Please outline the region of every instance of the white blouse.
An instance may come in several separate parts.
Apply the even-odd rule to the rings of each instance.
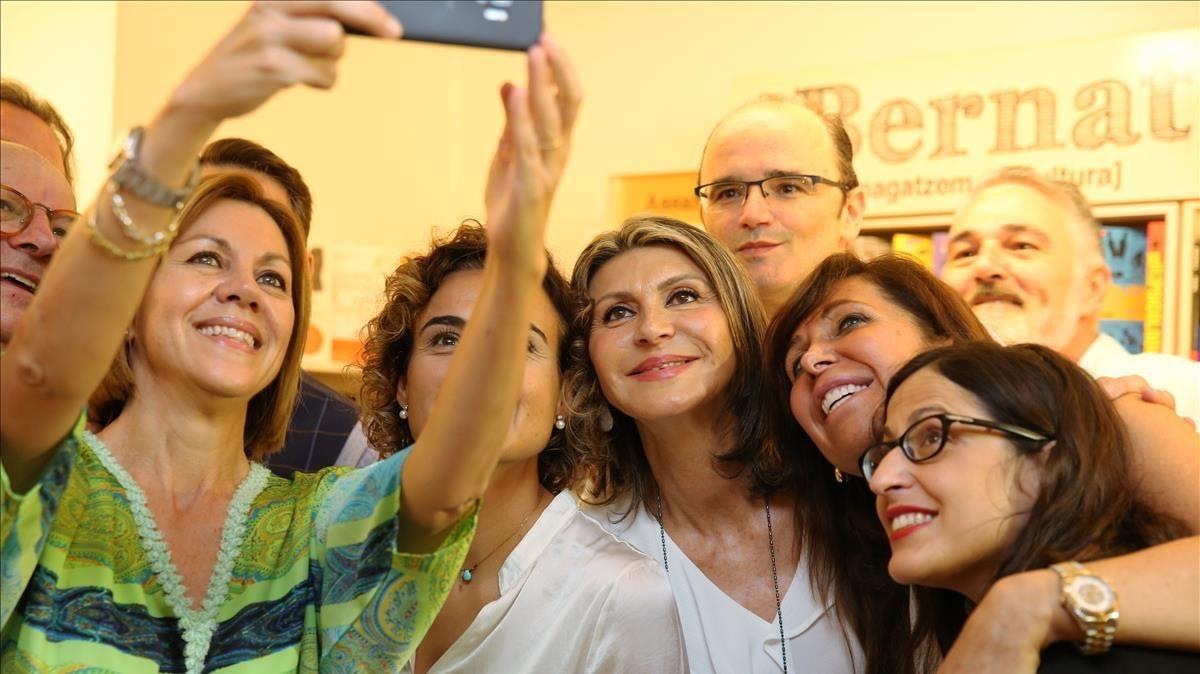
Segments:
[[[732,599],[710,580],[680,549],[667,533],[665,542],[670,582],[680,614],[691,674],[779,674],[783,669],[778,616],[767,622]],[[864,664],[861,649],[855,638],[842,630],[832,603],[821,604],[810,584],[807,564],[802,557],[788,588],[782,588],[781,609],[787,643],[787,672],[851,673]],[[641,506],[622,521],[616,522],[629,500],[604,506],[583,505],[583,513],[662,565],[662,546],[658,521]],[[761,582],[771,584],[771,577],[764,577]]]
[[[603,529],[594,520],[581,514],[574,496],[566,490],[555,497],[505,561],[499,572],[500,597],[482,608],[468,628],[433,665],[429,674],[493,672],[541,674],[549,672],[609,673],[618,672],[669,674],[687,671],[681,628],[671,589],[662,566]],[[412,673],[411,662],[402,672]]]

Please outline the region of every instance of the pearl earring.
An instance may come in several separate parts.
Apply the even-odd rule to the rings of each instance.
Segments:
[[[834,477],[836,482],[840,484],[846,482],[846,478],[840,469],[835,467],[834,470]]]
[[[565,429],[566,423],[563,415],[557,415],[556,419],[554,423],[554,427],[559,430]]]
[[[405,420],[408,418],[408,404],[400,404],[400,410],[398,416],[400,419]]]

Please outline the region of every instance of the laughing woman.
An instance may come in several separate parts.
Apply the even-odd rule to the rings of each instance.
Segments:
[[[4,448],[0,668],[7,672],[91,668],[104,671],[393,671],[408,660],[445,599],[471,542],[477,501],[490,479],[517,400],[533,298],[546,267],[542,239],[548,204],[567,152],[557,144],[558,118],[547,118],[539,102],[554,97],[542,47],[529,52],[531,91],[506,86],[502,91],[508,124],[488,182],[489,249],[478,306],[442,388],[445,395],[478,413],[473,424],[459,424],[455,414],[433,412],[412,451],[359,471],[333,469],[287,481],[271,475],[258,460],[280,447],[294,399],[310,295],[303,238],[297,222],[243,178],[229,177],[202,184],[170,222],[186,191],[179,189],[207,138],[222,119],[251,111],[290,81],[329,87],[345,23],[382,36],[399,31],[374,3],[258,3],[182,84],[150,127],[133,135],[124,162],[82,224],[71,230],[0,363],[0,439]],[[83,430],[82,407],[103,380],[95,409],[112,421],[97,436]]]
[[[910,649],[899,646],[910,611],[908,589],[886,581],[890,545],[875,513],[875,498],[860,478],[859,456],[875,439],[877,414],[892,376],[913,356],[937,347],[991,341],[967,303],[920,265],[903,257],[885,256],[864,262],[847,253],[823,260],[783,307],[768,330],[767,347],[773,403],[787,407],[792,417],[776,431],[791,456],[789,481],[795,483],[803,537],[813,556],[814,584],[836,600],[849,627],[865,650],[865,671],[874,674],[930,669],[942,658],[943,645],[918,639]],[[1046,568],[1008,575],[991,585],[941,664],[943,672],[1031,672],[1043,647],[1049,643],[1079,639],[1081,631],[1060,598],[1059,577]],[[1192,537],[1089,563],[1094,572],[1110,579],[1121,594],[1121,626],[1114,639],[1119,643],[1190,649],[1200,648],[1200,627],[1194,605],[1198,538]],[[1200,512],[1195,508],[1200,466],[1196,432],[1166,408],[1124,395],[1113,401],[1130,436],[1129,462],[1140,501],[1184,523],[1192,534],[1200,527]]]

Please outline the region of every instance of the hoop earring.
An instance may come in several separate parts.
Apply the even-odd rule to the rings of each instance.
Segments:
[[[847,480],[846,476],[840,471],[840,469],[835,467],[833,473],[834,471],[834,478],[837,483],[842,484],[846,482]]]
[[[563,415],[557,415],[554,424],[554,428],[558,430],[562,430],[566,428],[566,423]]]
[[[400,409],[398,413],[398,417],[402,420],[407,420],[408,416],[408,404],[401,404]]]

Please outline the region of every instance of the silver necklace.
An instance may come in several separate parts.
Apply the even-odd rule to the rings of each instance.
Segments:
[[[773,532],[771,515],[769,503],[769,497],[764,497],[764,502],[767,526],[773,585],[775,597],[781,642],[781,651],[783,674],[788,673],[786,649],[786,642],[781,605],[781,599],[777,571],[776,552],[773,539]],[[669,575],[669,566],[665,541],[665,528],[663,522],[663,509],[661,491],[656,484],[656,495],[657,517],[660,533],[660,541],[663,565]]]

